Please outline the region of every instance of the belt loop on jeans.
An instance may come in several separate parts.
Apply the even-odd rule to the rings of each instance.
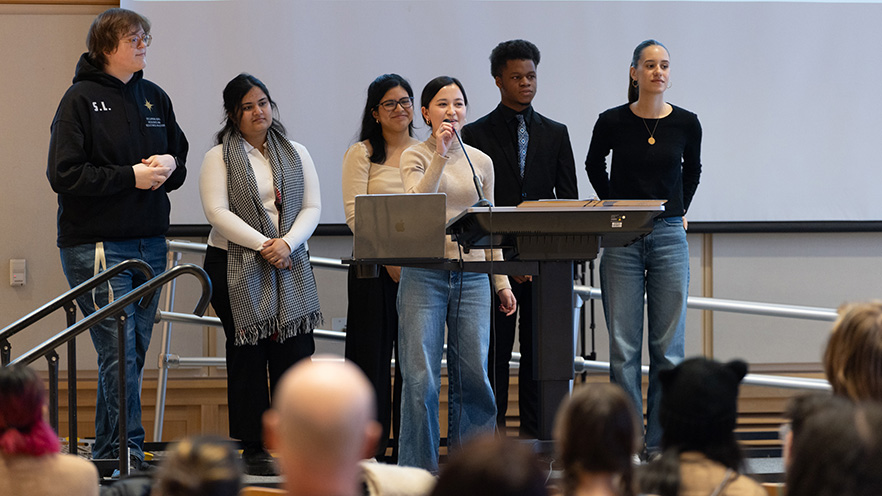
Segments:
[[[105,251],[103,242],[98,242],[95,246],[95,250],[94,271],[93,276],[97,275],[101,272],[107,270]],[[110,281],[107,282],[108,288],[108,304],[112,303],[114,299],[112,287]],[[92,293],[94,307],[96,311],[99,307],[95,299],[97,288],[93,288]]]

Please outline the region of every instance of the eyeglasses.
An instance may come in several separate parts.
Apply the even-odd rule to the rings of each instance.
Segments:
[[[152,35],[148,34],[144,34],[142,35],[132,35],[121,39],[121,42],[126,42],[130,44],[134,47],[138,47],[141,42],[144,42],[145,47],[149,47],[152,41]]]
[[[383,107],[386,111],[393,112],[399,104],[403,109],[407,109],[412,108],[413,104],[413,97],[406,97],[399,100],[389,100],[381,102],[376,107]]]

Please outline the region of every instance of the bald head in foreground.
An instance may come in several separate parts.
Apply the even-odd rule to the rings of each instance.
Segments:
[[[264,414],[264,433],[267,445],[278,453],[281,470],[286,477],[285,486],[289,495],[326,495],[343,496],[360,494],[360,461],[372,455],[381,432],[381,426],[375,419],[375,401],[373,389],[361,370],[350,362],[322,361],[320,356],[313,360],[300,362],[285,373],[278,385],[272,408]]]

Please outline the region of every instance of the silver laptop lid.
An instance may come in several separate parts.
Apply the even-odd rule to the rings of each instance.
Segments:
[[[354,259],[442,259],[445,255],[446,195],[442,193],[421,193],[419,194],[400,194],[356,195],[355,200],[355,227],[353,253]]]

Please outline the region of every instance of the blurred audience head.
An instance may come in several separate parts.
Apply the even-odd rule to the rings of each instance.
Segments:
[[[829,397],[826,403],[815,408],[802,423],[801,430],[793,438],[790,463],[787,472],[787,496],[877,496],[882,494],[882,405],[876,402],[845,402]]]
[[[810,393],[796,396],[790,399],[785,408],[784,417],[789,421],[781,426],[780,436],[782,443],[782,454],[785,467],[789,466],[792,455],[792,445],[795,438],[801,435],[805,422],[812,414],[837,403],[847,403],[849,399],[832,395],[828,393]]]
[[[737,418],[737,402],[740,382],[747,373],[747,364],[739,359],[723,363],[701,357],[686,360],[672,369],[661,371],[659,375],[662,393],[660,408],[660,422],[663,430],[662,441],[663,455],[645,467],[639,477],[639,485],[644,492],[667,496],[679,494],[681,481],[680,476],[680,454],[687,451],[698,452],[707,458],[737,472],[741,469],[743,458],[734,434]]]
[[[163,461],[157,474],[157,479],[151,496],[237,496],[241,488],[243,471],[239,457],[229,442],[213,436],[204,436],[184,439],[174,445],[169,455]]]
[[[359,462],[373,455],[381,430],[379,423],[375,419],[375,396],[372,386],[361,370],[350,362],[331,357],[316,356],[311,360],[301,361],[286,372],[278,385],[271,409],[264,414],[264,429],[267,445],[278,452],[280,466],[286,477],[286,484],[289,494],[351,494],[358,489],[360,473]]]
[[[619,385],[607,383],[587,385],[576,390],[570,399],[565,400],[557,415],[554,435],[557,445],[558,457],[563,467],[564,493],[568,495],[576,493],[580,483],[590,476],[609,477],[617,494],[627,496],[633,495],[633,457],[637,449],[637,416],[631,401]]]
[[[60,451],[60,443],[57,435],[44,419],[45,409],[45,390],[42,381],[33,370],[23,365],[12,365],[7,367],[0,367],[0,452],[11,455],[21,455],[40,456]]]
[[[460,496],[471,495],[494,496],[546,496],[548,493],[545,485],[547,478],[531,448],[527,445],[504,437],[498,438],[488,435],[475,438],[464,445],[441,471],[437,484],[430,496]]]
[[[826,376],[836,394],[846,396],[855,401],[869,400],[882,401],[882,300],[843,305],[839,310],[839,316],[834,325],[824,356],[824,365]]]

